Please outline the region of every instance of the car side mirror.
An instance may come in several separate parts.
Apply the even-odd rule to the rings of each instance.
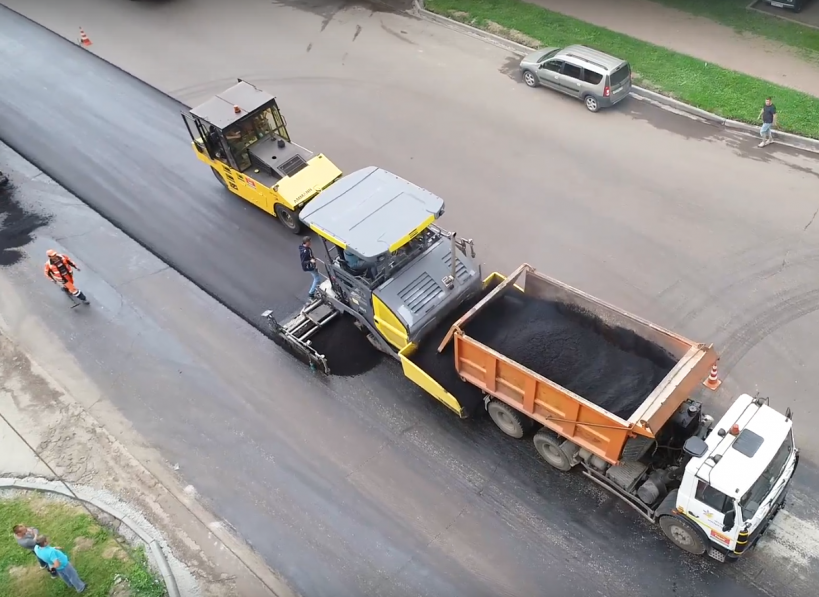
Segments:
[[[727,532],[734,528],[736,520],[736,511],[730,511],[724,515],[723,528],[722,527],[723,532]]]

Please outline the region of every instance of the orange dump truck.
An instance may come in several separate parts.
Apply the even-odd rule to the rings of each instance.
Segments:
[[[597,484],[622,499],[650,521],[658,523],[671,542],[691,553],[706,554],[720,561],[737,558],[757,541],[781,506],[799,457],[794,445],[790,413],[783,415],[769,407],[766,400],[742,394],[717,424],[691,395],[702,388],[718,358],[711,345],[697,343],[628,313],[523,265],[506,279],[496,273],[486,281],[488,292],[451,327],[437,351],[454,342],[454,366],[461,379],[484,392],[486,409],[500,430],[517,439],[539,427],[534,436],[535,447],[547,463],[564,472],[578,467]],[[528,353],[546,345],[546,352],[564,369],[554,369],[555,377],[583,357],[581,345],[557,328],[539,338],[537,316],[545,306],[573,319],[589,333],[597,334],[622,353],[654,351],[668,364],[655,377],[640,381],[647,390],[634,396],[639,400],[617,414],[535,371],[549,365]],[[504,343],[516,342],[517,360],[497,349]],[[598,371],[575,370],[590,380]],[[618,388],[634,388],[633,382],[614,387],[615,400]],[[593,380],[586,386],[612,390]],[[642,370],[651,376],[653,364]]]

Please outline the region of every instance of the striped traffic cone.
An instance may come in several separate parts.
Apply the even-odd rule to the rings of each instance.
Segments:
[[[715,362],[711,369],[709,376],[703,383],[704,386],[711,390],[715,390],[720,387],[722,382],[719,378],[717,365]]]
[[[79,28],[80,32],[80,36],[79,43],[84,47],[88,47],[92,45],[91,41],[82,28],[81,27]]]

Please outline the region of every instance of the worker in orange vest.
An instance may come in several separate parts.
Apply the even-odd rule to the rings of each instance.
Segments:
[[[73,268],[80,272],[80,268],[66,255],[59,254],[53,249],[47,251],[48,260],[45,264],[44,269],[45,276],[50,279],[60,286],[62,290],[71,296],[87,304],[88,302],[84,294],[74,285],[73,274]]]

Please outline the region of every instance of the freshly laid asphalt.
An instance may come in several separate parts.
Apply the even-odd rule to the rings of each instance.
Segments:
[[[72,320],[61,315],[58,298],[41,289],[34,258],[8,273],[20,298],[13,310],[22,343],[27,319],[41,319],[64,340],[72,355],[144,438],[158,448],[200,495],[304,595],[556,595],[588,594],[765,595],[809,595],[815,567],[785,556],[777,544],[728,569],[685,557],[627,509],[578,478],[552,473],[537,460],[529,442],[508,441],[485,420],[461,422],[407,383],[392,363],[354,380],[312,377],[249,326],[168,269],[63,191],[44,184],[21,163],[12,166],[21,202],[52,211],[56,218],[29,247],[31,255],[56,242],[81,259],[96,309]],[[294,45],[287,35],[316,37],[283,73],[262,73],[262,68],[192,67],[159,39],[168,29],[185,45],[184,17],[168,12],[153,45],[125,68],[188,101],[197,101],[247,72],[269,81],[280,78],[285,112],[307,146],[323,151],[346,170],[378,163],[438,192],[448,200],[447,222],[475,239],[490,269],[507,270],[525,259],[569,282],[695,337],[727,345],[726,384],[710,406],[719,410],[736,390],[770,393],[777,407],[796,406],[806,456],[793,516],[814,530],[812,420],[811,364],[816,364],[813,265],[818,251],[810,219],[815,210],[815,164],[796,153],[752,154],[752,142],[638,104],[591,119],[577,103],[526,90],[510,78],[512,60],[494,48],[395,14],[379,15],[380,26],[368,27],[375,12],[339,8],[329,16],[283,7],[271,44]],[[297,239],[269,218],[227,194],[192,154],[177,101],[9,11],[0,8],[0,137],[112,223],[249,322],[267,307],[282,315],[299,306],[308,281],[295,260]],[[131,36],[149,38],[138,18],[116,25],[123,43],[110,52],[122,59]],[[357,46],[339,50],[334,26],[352,34],[364,24]],[[307,60],[330,67],[312,79],[296,73]],[[168,66],[152,79],[145,70],[152,58]],[[96,36],[95,49],[118,36]],[[797,566],[806,579],[798,582],[789,566]],[[400,63],[399,74],[383,69]]]

